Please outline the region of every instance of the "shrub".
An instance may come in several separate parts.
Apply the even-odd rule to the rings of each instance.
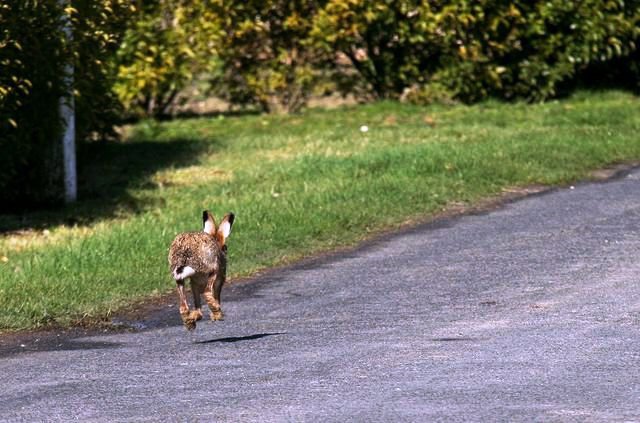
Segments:
[[[347,57],[358,73],[369,85],[376,98],[398,98],[409,85],[428,83],[432,74],[439,68],[447,38],[441,27],[441,22],[451,17],[446,2],[409,0],[394,1],[356,0],[330,0],[315,16],[311,36],[313,42],[328,53],[339,52]]]
[[[113,65],[112,59],[115,55],[122,40],[127,25],[135,9],[128,0],[74,0],[70,16],[73,28],[73,38],[70,47],[74,61],[74,90],[75,94],[77,138],[81,140],[110,137],[114,137],[113,125],[121,121],[122,113],[122,106],[113,89],[117,76],[117,70]]]
[[[48,158],[58,156],[59,133],[61,127],[58,116],[59,101],[63,93],[61,82],[63,67],[61,58],[65,53],[65,40],[59,29],[63,10],[54,4],[44,7],[31,0],[0,5],[0,55],[0,60],[3,70],[0,74],[0,165],[0,191],[2,210],[16,208],[22,201],[34,202],[38,199],[53,201],[59,199],[60,191],[54,188],[62,182],[61,169],[57,168]]]
[[[318,65],[324,58],[323,54],[307,41],[312,19],[320,2],[272,0],[265,1],[253,0],[242,2],[227,0],[217,0],[212,2],[212,12],[219,17],[222,34],[218,50],[221,67],[213,80],[214,92],[218,95],[234,104],[257,105],[264,111],[281,111],[292,112],[297,110],[305,104],[320,75]]]
[[[638,38],[640,11],[638,2],[625,2],[621,0],[587,0],[579,2],[569,2],[561,0],[516,1],[506,2],[495,0],[474,1],[456,0],[450,3],[455,9],[455,19],[448,22],[447,30],[452,36],[449,52],[438,77],[462,98],[468,101],[475,101],[490,95],[508,99],[521,98],[537,101],[556,96],[561,85],[572,79],[578,71],[596,63],[606,63],[616,58],[628,56],[637,48],[634,41]]]
[[[144,2],[131,21],[117,54],[115,65],[118,70],[118,79],[114,89],[123,105],[127,114],[138,116],[152,116],[159,117],[170,113],[176,102],[179,92],[200,73],[211,72],[215,64],[215,51],[219,34],[217,17],[213,16],[204,3],[194,0],[157,0]]]
[[[626,2],[622,0],[588,0],[577,2],[558,0],[514,1],[480,0],[417,1],[329,0],[315,16],[312,40],[327,52],[338,51],[345,55],[378,98],[398,97],[409,86],[412,93],[433,91],[427,85],[435,86],[439,90],[443,87],[465,101],[476,101],[491,95],[507,99],[522,98],[535,101],[553,97],[581,70],[596,63],[608,63],[617,58],[629,57],[637,48],[636,43],[640,29],[640,1]]]
[[[3,70],[0,74],[0,193],[0,210],[18,209],[29,205],[61,202],[63,195],[63,179],[61,161],[61,124],[59,114],[59,102],[72,88],[76,99],[76,113],[78,136],[82,137],[92,133],[103,133],[111,128],[115,104],[109,90],[108,69],[105,59],[118,37],[110,32],[125,15],[122,10],[128,10],[124,0],[78,1],[63,9],[59,2],[44,2],[32,0],[0,4],[0,60]],[[66,87],[64,75],[66,63],[74,63],[74,87]],[[68,40],[61,28],[65,18],[73,27],[73,41]]]
[[[420,85],[416,85],[406,88],[399,100],[418,105],[443,104],[447,104],[451,105],[456,103],[454,93],[445,85],[436,80]]]

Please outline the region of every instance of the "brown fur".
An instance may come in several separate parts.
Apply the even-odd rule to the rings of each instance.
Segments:
[[[201,294],[204,296],[211,313],[211,320],[223,320],[223,313],[220,306],[220,292],[226,278],[226,238],[229,234],[235,217],[231,212],[222,219],[220,226],[216,226],[214,218],[208,211],[203,211],[203,232],[189,232],[178,234],[170,246],[168,258],[170,271],[176,282],[179,299],[180,313],[185,327],[189,330],[195,329],[197,321],[202,319],[201,302]],[[190,310],[184,288],[184,281],[189,278],[194,301],[194,310]],[[192,272],[187,272],[188,268],[192,269]],[[225,235],[224,227],[228,228]]]

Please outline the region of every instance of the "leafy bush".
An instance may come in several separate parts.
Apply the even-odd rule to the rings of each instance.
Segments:
[[[195,0],[156,0],[146,2],[135,14],[120,46],[115,63],[118,70],[118,79],[114,89],[128,114],[139,116],[153,116],[157,117],[168,114],[175,105],[179,92],[198,74],[212,71],[215,64],[215,51],[219,35],[218,20],[203,3]]]
[[[130,20],[135,9],[129,0],[73,0],[74,9],[68,9],[73,29],[73,37],[69,49],[73,56],[74,72],[74,86],[76,113],[76,127],[78,140],[101,138],[114,136],[113,126],[122,119],[122,105],[112,89],[118,75],[112,61],[123,37],[127,24]]]
[[[35,201],[39,196],[44,201],[56,200],[61,191],[54,189],[62,180],[61,170],[55,167],[47,158],[58,155],[59,136],[61,127],[58,116],[59,101],[62,94],[61,83],[63,68],[61,57],[65,50],[64,37],[59,30],[63,10],[54,4],[47,7],[28,1],[0,5],[0,60],[3,70],[0,74],[0,168],[0,192],[2,209],[9,209],[22,200]]]
[[[193,0],[154,0],[145,4],[134,21],[119,52],[119,80],[116,89],[127,110],[142,114],[159,115],[168,111],[180,90],[197,76],[211,74],[212,93],[236,105],[256,105],[263,111],[295,111],[305,104],[310,94],[327,87],[357,94],[364,98],[404,98],[415,102],[450,101],[452,96],[468,102],[492,96],[508,99],[521,98],[536,101],[556,96],[575,79],[576,74],[596,63],[608,63],[617,58],[624,59],[637,49],[640,10],[637,1],[625,3],[621,0],[587,0],[580,2],[545,0],[503,2],[498,0],[324,0],[287,2],[279,0],[237,2],[221,0],[200,3]]]
[[[455,10],[456,19],[449,22],[447,28],[453,42],[437,78],[446,84],[462,98],[468,101],[475,101],[490,95],[508,99],[521,98],[538,101],[558,95],[561,86],[575,76],[576,72],[594,63],[604,63],[616,58],[628,56],[637,48],[635,43],[640,30],[640,6],[638,2],[625,2],[621,0],[587,0],[579,2],[569,2],[561,0],[513,1],[486,0],[475,2],[464,0],[454,0],[450,4]]]
[[[445,85],[436,80],[420,85],[416,85],[406,88],[400,98],[400,100],[408,103],[420,105],[441,104],[447,104],[451,105],[456,103],[455,96],[453,92]]]
[[[0,210],[15,209],[32,204],[54,203],[62,200],[61,125],[59,114],[60,99],[69,93],[71,87],[65,86],[65,64],[75,64],[73,93],[76,97],[76,115],[78,136],[83,137],[91,133],[103,133],[111,128],[115,114],[115,103],[110,93],[106,57],[117,42],[117,36],[111,32],[126,15],[123,11],[129,10],[124,0],[78,1],[63,9],[59,2],[44,2],[32,0],[0,4],[0,63],[3,69],[0,75],[0,194]],[[65,19],[73,26],[73,41],[68,40],[62,29]]]
[[[347,58],[358,73],[369,85],[376,98],[393,98],[401,95],[404,89],[414,84],[425,84],[439,66],[446,44],[446,34],[441,31],[441,22],[451,17],[445,2],[437,1],[428,2],[416,0],[386,1],[364,0],[331,0],[315,15],[311,36],[313,42],[328,53],[339,52]]]
[[[413,93],[432,91],[432,88],[414,89],[418,86],[434,85],[438,90],[444,86],[462,100],[475,101],[490,96],[539,100],[559,95],[559,89],[579,71],[592,64],[628,56],[637,49],[636,43],[640,29],[640,3],[620,0],[587,0],[580,2],[557,0],[516,1],[480,0],[417,1],[329,0],[314,18],[313,41],[328,52],[337,51],[345,55],[378,98],[397,97],[410,86]]]
[[[228,0],[217,0],[212,2],[212,11],[220,20],[221,34],[218,55],[221,65],[219,71],[212,82],[216,94],[235,104],[255,104],[265,111],[296,111],[305,104],[311,91],[319,78],[319,65],[325,56],[308,42],[308,35],[311,29],[311,21],[320,2],[273,0],[264,1],[254,0],[239,2]]]

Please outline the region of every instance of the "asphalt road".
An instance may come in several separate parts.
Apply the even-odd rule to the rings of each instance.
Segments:
[[[249,282],[229,286],[222,292],[226,321],[200,324],[194,333],[187,333],[180,325],[176,307],[159,310],[138,332],[67,338],[38,347],[38,339],[0,355],[0,421],[18,421],[332,421],[640,421],[640,173],[639,169],[612,181],[581,185],[524,198],[487,213],[445,219],[371,242],[358,249],[268,273]]]

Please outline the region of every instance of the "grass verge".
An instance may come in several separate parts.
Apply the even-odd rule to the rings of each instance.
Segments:
[[[166,254],[170,241],[178,231],[199,229],[201,211],[208,207],[218,216],[231,209],[238,216],[230,240],[230,279],[264,268],[341,246],[352,245],[370,234],[437,212],[453,203],[472,203],[510,188],[535,184],[564,184],[588,176],[588,171],[614,163],[640,159],[640,118],[638,98],[619,92],[584,93],[563,101],[534,105],[490,102],[472,106],[435,106],[427,108],[387,102],[332,110],[312,110],[296,116],[255,116],[193,119],[161,123],[144,122],[130,129],[124,143],[96,148],[86,158],[91,160],[81,182],[86,199],[78,205],[58,212],[0,217],[0,312],[0,330],[26,329],[54,324],[69,325],[84,319],[100,319],[141,297],[168,292],[174,286],[167,270]]]

